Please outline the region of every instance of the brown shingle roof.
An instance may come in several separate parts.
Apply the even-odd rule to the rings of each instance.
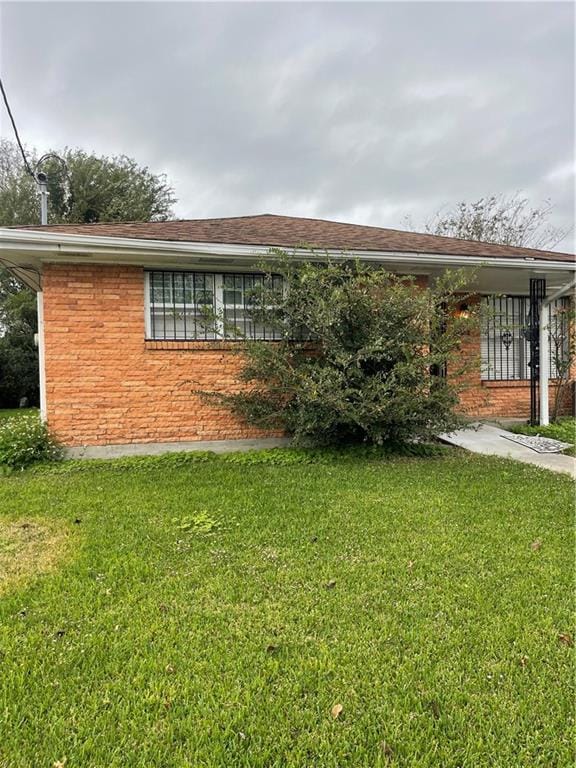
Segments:
[[[285,247],[307,246],[323,249],[406,252],[494,258],[531,258],[541,260],[574,261],[575,256],[571,254],[485,243],[433,235],[316,219],[266,214],[242,217],[152,222],[80,224],[17,227],[21,229],[40,230],[45,232],[169,241],[217,243]]]

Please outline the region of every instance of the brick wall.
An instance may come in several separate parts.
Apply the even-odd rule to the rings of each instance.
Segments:
[[[467,414],[474,417],[493,417],[526,419],[530,418],[530,387],[528,382],[520,381],[498,381],[482,382],[478,379],[477,386],[466,390],[461,397],[461,401]],[[561,412],[565,414],[572,412],[572,396],[569,388],[565,394]],[[550,411],[552,411],[556,389],[556,385],[550,384],[549,391]]]
[[[237,385],[235,377],[239,363],[239,357],[230,352],[230,345],[207,342],[145,342],[143,269],[138,267],[52,264],[44,268],[44,300],[47,415],[49,424],[63,443],[68,446],[250,438],[270,435],[241,423],[227,411],[210,405],[193,393],[197,390],[229,389]],[[471,414],[484,416],[515,416],[526,418],[529,412],[529,390],[527,386],[482,386],[479,375],[470,379],[470,387],[463,397],[463,405]]]
[[[470,417],[487,418],[506,418],[529,419],[530,415],[530,384],[529,380],[493,381],[481,380],[480,343],[479,335],[471,335],[463,345],[463,353],[472,363],[470,367],[472,373],[468,373],[464,379],[464,390],[461,394],[460,399],[463,412]],[[565,414],[573,413],[574,407],[572,400],[572,387],[568,386],[564,392],[561,412]],[[550,382],[549,389],[550,413],[553,408],[557,387],[554,382]]]
[[[66,446],[140,442],[236,439],[263,436],[261,431],[240,423],[225,410],[209,405],[192,391],[233,388],[239,360],[237,356],[216,345],[145,342],[143,269],[138,267],[66,265],[47,265],[44,274],[44,300],[47,422]]]

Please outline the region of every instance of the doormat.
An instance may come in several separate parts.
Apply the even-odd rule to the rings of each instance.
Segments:
[[[565,449],[572,447],[570,444],[549,438],[538,436],[531,436],[509,433],[502,433],[501,436],[511,441],[518,443],[539,453],[559,453]]]

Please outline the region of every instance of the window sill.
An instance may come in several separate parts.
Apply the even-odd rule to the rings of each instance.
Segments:
[[[530,388],[530,379],[524,379],[522,380],[481,380],[481,387],[494,388]],[[553,385],[557,383],[557,379],[550,379],[549,383]]]
[[[193,341],[177,340],[162,340],[144,339],[144,346],[145,350],[158,351],[202,351],[217,350],[232,351],[240,349],[246,344],[246,340],[197,340]],[[311,342],[299,341],[295,342],[302,348],[314,349],[314,344]],[[281,340],[259,339],[256,341],[262,341],[267,344],[278,344]]]
[[[144,344],[145,350],[158,351],[199,351],[222,350],[233,350],[242,345],[242,341],[203,340],[190,341],[178,340],[145,340]]]

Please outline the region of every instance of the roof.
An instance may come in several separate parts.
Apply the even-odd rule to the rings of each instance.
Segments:
[[[369,226],[315,219],[265,214],[252,216],[189,220],[174,220],[154,222],[67,224],[17,227],[17,229],[90,236],[183,242],[232,244],[290,248],[306,246],[321,249],[402,252],[497,258],[510,258],[573,262],[576,257],[572,254],[503,245]]]

